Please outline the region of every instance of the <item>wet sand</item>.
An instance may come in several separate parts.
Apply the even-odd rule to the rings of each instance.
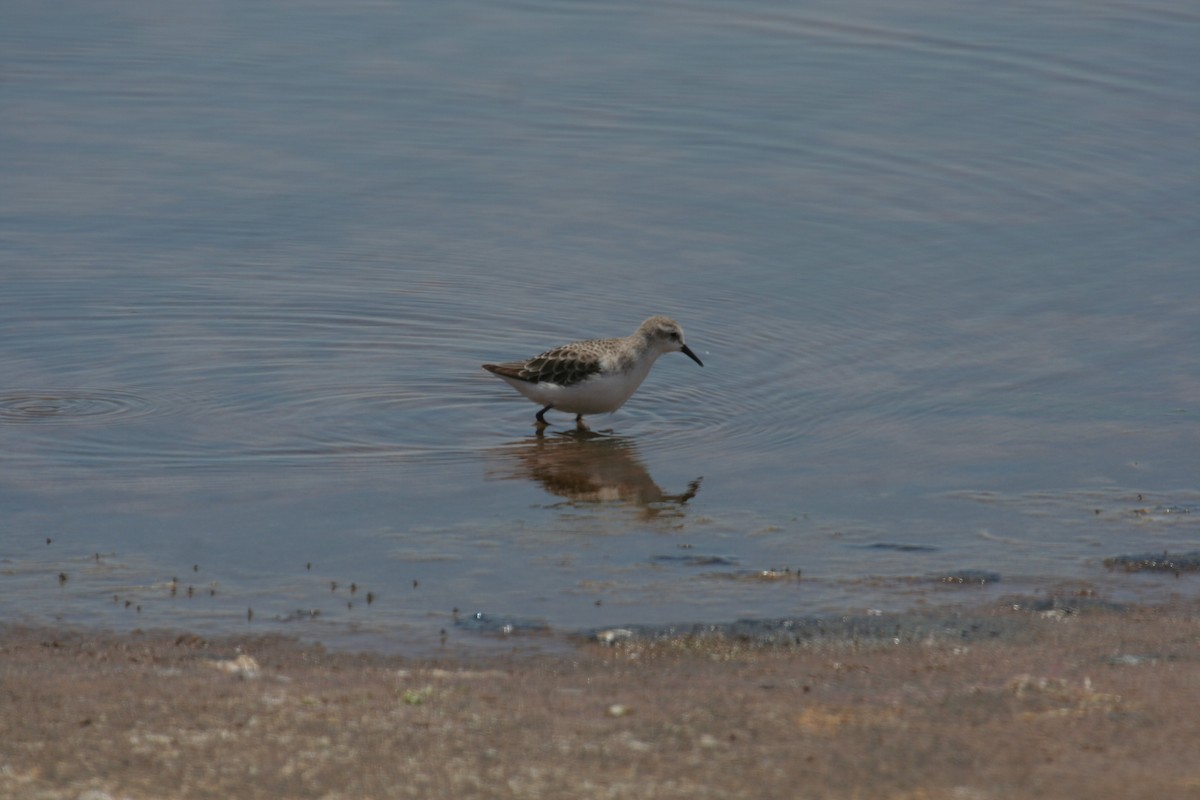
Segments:
[[[1191,602],[1153,608],[1032,611],[1005,606],[973,610],[963,618],[996,622],[991,638],[962,638],[951,629],[894,643],[830,637],[800,645],[768,646],[722,637],[582,644],[564,655],[507,655],[454,660],[337,653],[281,637],[207,640],[188,634],[149,632],[126,635],[14,627],[0,628],[0,796],[7,798],[511,798],[1063,798],[1200,797],[1200,714],[1200,605]]]

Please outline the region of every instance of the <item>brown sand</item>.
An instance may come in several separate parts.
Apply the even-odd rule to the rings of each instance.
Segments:
[[[214,640],[156,633],[117,635],[17,628],[0,628],[0,797],[87,800],[131,798],[751,798],[1200,798],[1200,617],[1195,606],[1038,615],[1005,609],[983,612],[1022,619],[1018,634],[978,644],[936,640],[918,644],[864,646],[846,642],[773,649],[719,641],[583,647],[567,656],[504,656],[473,663],[337,654],[282,638]]]

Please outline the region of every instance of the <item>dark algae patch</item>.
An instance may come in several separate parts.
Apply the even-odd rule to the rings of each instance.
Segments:
[[[1154,572],[1170,572],[1175,574],[1200,572],[1200,551],[1187,551],[1189,552],[1171,554],[1167,552],[1116,556],[1104,559],[1104,565],[1111,570],[1123,570],[1127,572],[1149,571]]]
[[[972,569],[963,569],[933,575],[933,579],[938,582],[951,585],[984,585],[1001,582],[1001,575],[996,572]]]
[[[803,617],[772,619],[745,619],[723,623],[693,623],[658,625],[637,625],[582,631],[577,638],[611,645],[626,642],[708,641],[725,640],[757,647],[792,647],[819,644],[888,644],[915,643],[934,639],[944,641],[985,641],[1009,636],[1019,627],[1014,620],[996,616],[951,615],[947,616],[910,615],[863,615],[836,617]]]

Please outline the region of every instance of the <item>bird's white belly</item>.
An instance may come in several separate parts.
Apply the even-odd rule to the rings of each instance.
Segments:
[[[560,411],[577,414],[588,415],[611,412],[622,406],[640,385],[648,370],[634,370],[594,375],[578,383],[568,386],[546,383],[532,383],[505,379],[525,396],[538,403],[551,406]]]

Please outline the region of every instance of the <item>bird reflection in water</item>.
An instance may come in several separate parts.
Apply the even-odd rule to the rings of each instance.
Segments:
[[[491,477],[501,479],[529,479],[537,482],[548,492],[566,499],[570,504],[613,503],[636,507],[642,517],[651,518],[666,513],[680,514],[685,503],[697,494],[702,478],[691,481],[683,493],[669,494],[656,484],[638,456],[635,443],[629,438],[598,434],[584,428],[545,436],[540,432],[524,441],[493,451],[506,461],[505,468],[493,471]]]

